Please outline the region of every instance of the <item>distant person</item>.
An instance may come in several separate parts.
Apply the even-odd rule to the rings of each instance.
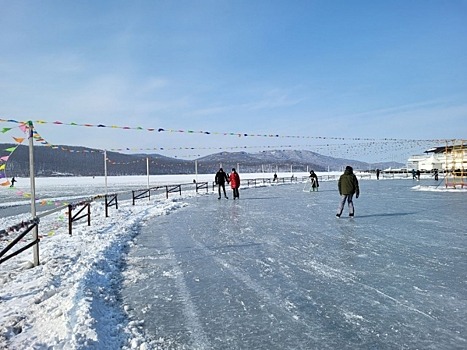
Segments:
[[[433,174],[435,182],[436,180],[437,182],[439,178],[439,174],[438,169],[434,169],[434,174]]]
[[[353,172],[353,168],[351,166],[347,166],[344,172],[340,177],[338,181],[338,188],[340,196],[341,196],[338,209],[336,216],[338,218],[340,217],[344,208],[346,202],[348,203],[349,213],[349,217],[354,217],[354,213],[353,196],[355,194],[357,199],[359,196],[359,184],[357,178]]]
[[[416,173],[417,181],[421,181],[420,180],[421,173],[420,170],[417,170]]]
[[[378,181],[379,179],[380,173],[380,169],[376,169],[376,175]]]
[[[273,178],[273,182],[278,181],[278,178],[277,173],[274,173]]]
[[[238,173],[236,172],[235,168],[232,168],[232,171],[229,177],[230,184],[233,191],[233,196],[234,200],[239,197],[240,178]]]
[[[415,169],[412,169],[411,172],[414,180],[415,178],[416,180],[416,174]]]
[[[312,169],[309,176],[311,182],[311,186],[310,191],[318,191],[319,185],[318,178],[316,174]]]
[[[14,185],[17,181],[14,176],[11,180],[11,184],[10,187],[14,187]]]
[[[224,195],[225,198],[228,199],[225,188],[225,182],[229,182],[229,180],[226,173],[223,170],[223,168],[220,168],[218,172],[216,173],[215,178],[215,182],[218,186],[218,191],[219,195],[218,199],[221,199],[221,188],[222,188]]]

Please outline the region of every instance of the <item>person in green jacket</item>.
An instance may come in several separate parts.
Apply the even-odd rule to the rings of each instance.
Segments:
[[[341,196],[338,209],[336,216],[338,218],[340,217],[344,208],[346,202],[348,203],[349,211],[349,216],[353,218],[354,214],[353,195],[355,194],[357,199],[360,193],[359,188],[358,180],[353,172],[353,168],[351,166],[347,166],[344,172],[340,177],[338,181],[338,188],[340,196]]]

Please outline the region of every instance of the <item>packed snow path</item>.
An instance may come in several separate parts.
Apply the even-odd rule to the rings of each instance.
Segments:
[[[348,219],[346,207],[341,220],[334,217],[338,202],[335,182],[322,183],[319,192],[303,192],[303,185],[277,186],[240,191],[240,200],[219,199],[213,195],[200,196],[188,201],[188,206],[168,215],[146,222],[127,258],[123,296],[132,316],[140,322],[146,336],[154,347],[177,349],[457,349],[467,348],[466,273],[465,194],[413,191],[411,181],[361,181],[361,198],[355,200],[356,219]]]

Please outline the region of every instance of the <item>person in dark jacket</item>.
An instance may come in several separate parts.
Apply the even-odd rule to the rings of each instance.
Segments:
[[[309,177],[311,181],[311,186],[310,191],[318,191],[319,185],[318,178],[316,174],[312,169],[310,172],[310,173]]]
[[[15,182],[17,182],[17,181],[14,176],[11,181],[11,183],[10,187],[14,187]]]
[[[240,180],[239,174],[236,172],[235,168],[232,168],[232,171],[229,177],[231,187],[233,191],[233,196],[234,200],[237,198],[239,198],[239,194]]]
[[[340,177],[338,181],[338,188],[340,196],[341,196],[338,209],[336,216],[338,218],[340,217],[344,208],[346,202],[348,203],[349,211],[349,216],[353,218],[354,214],[353,195],[355,194],[357,199],[360,193],[359,188],[358,180],[353,172],[353,168],[351,166],[347,166],[344,172]]]
[[[225,198],[228,199],[225,188],[225,182],[229,182],[229,180],[226,173],[224,172],[222,168],[221,167],[217,173],[216,172],[215,178],[215,182],[218,186],[218,191],[219,195],[218,199],[221,199],[221,188],[222,188],[224,195]]]

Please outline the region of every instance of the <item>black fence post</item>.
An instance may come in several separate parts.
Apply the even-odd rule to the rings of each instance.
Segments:
[[[105,217],[106,217],[110,216],[108,214],[108,197],[106,193],[105,198]]]
[[[69,234],[71,237],[72,233],[72,205],[70,205],[72,204],[68,205],[68,228]]]
[[[113,205],[115,205],[115,206],[118,211],[118,194],[115,194],[111,195],[105,195],[105,216],[108,217],[108,208]],[[112,197],[109,201],[109,196],[113,196]]]

